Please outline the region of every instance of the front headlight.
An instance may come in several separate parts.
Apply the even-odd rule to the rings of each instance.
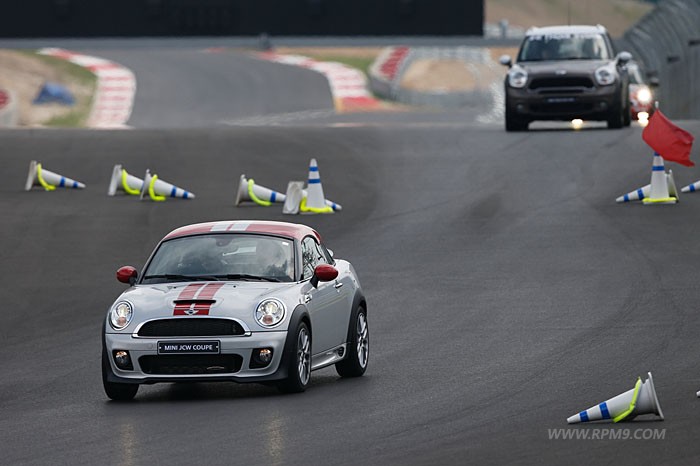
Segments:
[[[255,318],[261,326],[268,328],[276,326],[284,319],[286,311],[285,306],[282,302],[273,298],[262,300],[255,312]]]
[[[598,68],[595,72],[595,77],[598,84],[603,85],[610,85],[614,83],[616,79],[616,73],[614,69],[610,66],[605,66]]]
[[[651,92],[648,88],[644,87],[640,89],[639,89],[636,96],[639,103],[643,104],[647,104],[651,102],[652,98],[652,96]]]
[[[522,68],[513,66],[508,74],[508,82],[511,87],[518,88],[523,88],[527,82],[528,76],[527,72]]]
[[[120,301],[113,306],[110,312],[110,316],[109,320],[112,327],[116,330],[121,330],[125,328],[130,322],[133,316],[133,307],[129,302],[125,301]]]

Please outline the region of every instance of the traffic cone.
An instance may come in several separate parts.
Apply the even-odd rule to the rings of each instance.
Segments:
[[[127,173],[127,171],[123,168],[121,164],[116,164],[113,169],[113,173],[110,182],[108,190],[108,196],[114,196],[118,191],[122,191],[126,194],[131,195],[140,195],[143,185],[143,180]]]
[[[639,415],[648,414],[656,414],[663,420],[664,418],[654,386],[651,372],[648,372],[648,379],[643,383],[639,377],[634,388],[606,401],[579,413],[569,417],[566,421],[570,424],[600,420],[605,420],[612,419],[615,423],[625,419],[630,420]]]
[[[162,180],[160,180],[156,174],[151,175],[150,171],[147,168],[140,193],[140,198],[142,201],[147,194],[153,201],[164,201],[168,197],[191,199],[195,198],[194,194]]]
[[[615,202],[620,203],[629,202],[638,200],[642,200],[649,197],[651,189],[651,183],[641,188],[637,189],[617,198]],[[666,178],[669,194],[669,196],[674,198],[679,199],[678,193],[673,176],[672,170],[671,170],[666,174]]]
[[[256,185],[253,179],[246,179],[245,174],[241,174],[239,181],[239,185],[236,197],[235,205],[238,206],[242,202],[247,201],[251,201],[263,206],[269,206],[273,203],[277,202],[281,203],[285,202],[286,197],[285,195],[270,189],[259,185]]]
[[[332,207],[326,204],[317,163],[315,159],[311,159],[309,167],[308,183],[306,196],[302,198],[299,209],[303,213],[332,213],[334,212]]]
[[[686,186],[681,189],[682,192],[687,193],[694,192],[700,190],[700,180]]]
[[[27,180],[25,186],[25,190],[30,191],[35,184],[41,186],[47,191],[53,191],[57,187],[62,187],[82,189],[85,188],[85,184],[63,176],[42,168],[42,164],[32,160],[30,163]]]
[[[304,186],[304,181],[289,181],[285,196],[285,200],[283,208],[283,214],[298,214],[299,210],[300,204],[305,195]]]
[[[651,180],[651,187],[649,197],[644,198],[642,202],[646,205],[655,204],[675,204],[677,199],[670,196],[668,183],[666,179],[663,159],[658,152],[654,152],[653,161]]]

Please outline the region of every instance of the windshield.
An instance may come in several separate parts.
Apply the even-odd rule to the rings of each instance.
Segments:
[[[142,283],[159,283],[171,281],[211,280],[256,280],[290,282],[294,280],[294,263],[293,240],[259,235],[211,234],[206,235],[176,238],[162,243],[154,255],[143,275]]]
[[[552,34],[550,35],[536,35],[528,36],[522,45],[517,61],[574,60],[572,59],[588,60],[611,59],[609,50],[602,34]]]

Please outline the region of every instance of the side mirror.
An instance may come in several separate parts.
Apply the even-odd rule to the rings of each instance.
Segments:
[[[632,60],[632,54],[626,51],[623,51],[618,54],[617,59],[619,63],[624,65],[625,64],[631,60]]]
[[[117,270],[116,276],[118,281],[126,284],[133,285],[138,277],[138,272],[134,267],[130,266],[123,266]]]
[[[333,280],[338,277],[338,270],[331,265],[327,264],[320,264],[315,268],[314,273],[311,279],[311,283],[313,287],[317,287],[319,282],[325,282]]]
[[[512,60],[510,56],[506,54],[502,55],[501,55],[499,59],[499,63],[504,66],[506,66],[510,68],[512,65]]]

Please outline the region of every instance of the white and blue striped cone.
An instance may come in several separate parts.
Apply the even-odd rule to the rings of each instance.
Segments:
[[[649,196],[643,199],[644,205],[675,204],[677,199],[670,196],[668,183],[666,178],[663,158],[656,152],[654,152],[653,161],[651,180],[651,187]]]
[[[630,420],[639,415],[648,414],[656,414],[663,420],[664,416],[660,406],[654,386],[651,372],[648,372],[648,379],[643,383],[639,377],[635,387],[617,396],[569,417],[566,421],[570,424],[601,420],[613,420],[615,423],[623,420]]]
[[[28,175],[25,185],[25,190],[30,191],[33,186],[41,186],[47,191],[55,190],[56,187],[80,189],[85,189],[85,184],[64,176],[58,174],[43,168],[41,163],[32,160],[30,163]]]
[[[617,198],[616,203],[622,203],[640,200],[642,200],[650,196],[651,184],[649,184],[641,188],[637,189]],[[667,184],[668,186],[669,196],[678,199],[679,197],[673,176],[672,170],[670,170],[666,175]]]
[[[286,196],[283,194],[255,183],[253,179],[246,179],[245,174],[241,174],[239,181],[239,185],[236,197],[235,204],[237,206],[246,201],[250,201],[263,206],[268,206],[274,203],[285,203]]]
[[[146,197],[150,197],[154,201],[163,201],[168,197],[174,198],[191,199],[195,198],[194,194],[167,182],[159,179],[157,175],[151,175],[150,170],[147,169],[144,178],[142,188],[140,194],[140,200],[142,200]]]
[[[311,159],[309,167],[309,172],[307,184],[306,194],[302,199],[299,210],[303,213],[333,213],[334,211],[332,207],[326,204],[326,200],[324,195],[317,163],[315,159]]]
[[[140,195],[143,187],[143,180],[130,174],[123,168],[121,164],[116,164],[114,167],[108,190],[108,196],[115,196],[117,192],[123,192],[128,195]]]
[[[682,188],[681,191],[685,193],[689,193],[699,191],[700,189],[700,180],[699,180]]]

